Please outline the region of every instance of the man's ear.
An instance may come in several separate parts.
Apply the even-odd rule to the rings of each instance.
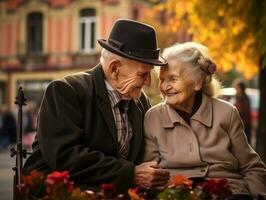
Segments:
[[[119,60],[116,60],[114,59],[110,61],[109,66],[109,72],[111,77],[116,80],[119,74],[119,67],[121,64]]]

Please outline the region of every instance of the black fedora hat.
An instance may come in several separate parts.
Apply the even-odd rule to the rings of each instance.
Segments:
[[[156,35],[154,28],[146,24],[131,20],[121,19],[116,21],[107,40],[103,39],[99,39],[98,42],[101,46],[111,52],[120,56],[124,57],[141,62],[145,63],[159,66],[163,66],[167,64],[165,60],[159,56],[160,50],[157,46]]]

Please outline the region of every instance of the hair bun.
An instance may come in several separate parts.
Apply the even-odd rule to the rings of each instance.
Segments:
[[[200,58],[198,61],[199,64],[201,69],[205,72],[210,75],[214,73],[216,70],[216,64],[213,62],[208,58]]]

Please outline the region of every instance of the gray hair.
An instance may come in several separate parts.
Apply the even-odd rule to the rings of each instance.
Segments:
[[[204,94],[210,97],[214,97],[218,96],[221,85],[219,81],[213,76],[213,70],[206,69],[206,61],[212,62],[212,66],[216,65],[209,59],[208,53],[208,48],[201,44],[194,42],[187,42],[182,44],[176,44],[170,47],[165,49],[162,56],[166,59],[168,63],[171,61],[178,61],[181,63],[181,67],[180,71],[182,75],[185,79],[189,79],[195,82],[201,79],[203,80],[202,91]]]
[[[129,60],[125,58],[115,54],[103,48],[102,48],[101,52],[100,63],[101,63],[103,67],[105,67],[107,62],[108,62],[112,59],[116,59],[123,63],[129,62],[127,61]]]

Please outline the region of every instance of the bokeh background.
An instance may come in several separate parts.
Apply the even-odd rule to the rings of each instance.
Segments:
[[[189,41],[196,41],[208,46],[210,55],[217,65],[218,69],[216,75],[226,89],[221,92],[221,96],[234,103],[234,95],[233,82],[237,79],[242,79],[251,90],[249,96],[252,106],[252,137],[251,144],[257,151],[264,161],[266,161],[266,38],[266,0],[138,0],[0,0],[0,128],[5,125],[4,117],[8,116],[10,129],[10,142],[6,141],[0,134],[1,151],[0,172],[0,185],[13,182],[9,175],[3,180],[4,172],[10,173],[12,162],[8,155],[10,144],[14,143],[17,125],[17,107],[14,103],[18,87],[22,85],[28,104],[24,106],[23,123],[23,145],[30,150],[30,146],[36,131],[36,119],[42,96],[49,82],[68,74],[86,70],[92,68],[99,62],[100,49],[96,39],[107,37],[114,21],[120,18],[135,19],[153,25],[157,30],[159,46],[162,50],[169,45]],[[162,100],[158,87],[158,79],[155,70],[152,75],[152,86],[144,89],[154,105]],[[11,191],[10,187],[6,186],[7,191]]]

